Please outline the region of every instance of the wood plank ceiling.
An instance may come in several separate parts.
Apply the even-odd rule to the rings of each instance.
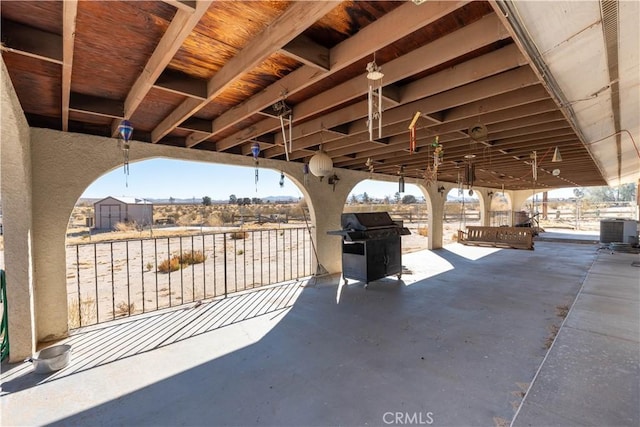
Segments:
[[[495,188],[518,189],[605,185],[605,180],[576,132],[519,49],[491,3],[479,1],[409,2],[383,1],[300,2],[296,1],[1,1],[2,56],[30,126],[115,137],[118,123],[125,118],[134,123],[134,140],[250,156],[252,143],[260,142],[262,157],[285,160],[281,122],[274,105],[282,101],[292,109],[293,124],[291,161],[305,163],[322,146],[338,168],[368,170],[367,159],[377,173],[397,175],[401,166],[407,177],[423,178],[433,162],[435,136],[444,148],[444,162],[438,169],[437,180],[458,183],[467,162],[474,162],[477,185]],[[382,138],[369,139],[366,67],[373,59],[383,70]],[[417,150],[410,153],[408,126],[416,112],[421,112],[416,125]],[[470,138],[469,128],[485,125],[488,135],[477,140]],[[537,182],[533,182],[531,154],[537,152]],[[551,163],[555,146],[560,148],[563,163]],[[556,167],[562,171],[557,177],[551,173]]]

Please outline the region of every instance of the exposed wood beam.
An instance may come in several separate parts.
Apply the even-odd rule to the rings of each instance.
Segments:
[[[510,45],[496,51],[468,61],[411,83],[400,90],[403,104],[423,98],[473,82],[479,79],[503,72],[517,67],[522,64],[523,58],[514,45]],[[356,121],[349,125],[350,133],[362,133],[367,128],[365,124],[367,112],[366,102],[362,102],[343,109],[330,113],[322,117],[295,126],[292,135],[294,141],[303,135],[312,133],[325,126],[341,125],[349,122]],[[431,111],[432,119],[443,121],[445,117],[438,111]],[[299,146],[308,146],[304,142]],[[329,141],[338,138],[328,138]],[[269,153],[275,156],[278,153]],[[386,116],[383,122],[387,121]]]
[[[190,13],[194,13],[196,10],[196,0],[162,0],[162,1],[175,7],[180,11],[184,11]]]
[[[239,122],[266,108],[281,99],[283,87],[289,96],[310,86],[331,74],[335,73],[368,56],[379,50],[383,47],[396,41],[462,7],[470,1],[449,1],[445,2],[430,2],[421,8],[420,13],[416,13],[415,5],[408,3],[395,9],[367,27],[330,50],[330,73],[323,73],[315,67],[303,66],[281,79],[276,83],[268,87],[259,94],[242,103],[214,120],[212,127],[213,131],[212,136],[224,131]],[[256,135],[251,135],[247,137],[240,137],[240,143]],[[228,141],[235,141],[240,135],[236,135]],[[197,144],[198,140],[192,140],[191,146]]]
[[[420,136],[426,132],[431,136],[441,135],[466,129],[473,123],[481,122],[486,125],[498,124],[490,129],[501,130],[500,122],[507,120],[531,116],[541,112],[553,111],[557,114],[557,106],[545,96],[545,90],[539,86],[520,89],[496,96],[487,106],[497,110],[482,110],[483,114],[477,116],[465,117],[455,121],[439,124],[433,120],[425,125],[425,117],[420,118],[418,130]],[[356,158],[365,158],[370,154],[362,151],[369,149],[370,145],[361,131],[346,138],[334,139],[324,143],[325,150],[331,155],[334,149],[340,154],[350,151],[356,153]],[[407,143],[407,120],[396,124],[387,124],[383,129],[383,136],[405,135]],[[303,147],[314,143],[308,137],[294,142],[294,147]],[[267,150],[264,156],[271,155],[276,156],[280,147]],[[466,134],[460,132],[459,139],[469,140]],[[291,158],[296,159],[298,155],[294,152]],[[529,104],[517,105],[528,100]]]
[[[207,97],[207,80],[195,78],[174,70],[167,69],[160,74],[160,75],[153,85],[153,87],[162,90],[184,96],[198,99],[204,101]]]
[[[70,97],[70,110],[118,119],[122,119],[124,106],[123,102],[119,101],[92,96],[78,93],[71,92]]]
[[[179,8],[157,46],[129,92],[124,103],[124,119],[130,119],[163,71],[183,44],[184,40],[189,36],[209,7],[212,1],[208,0],[198,0],[193,8]],[[117,135],[119,123],[113,122],[112,127],[112,136]],[[172,2],[182,5],[182,2]]]
[[[68,0],[63,2],[63,52],[62,75],[62,91],[61,96],[62,104],[61,108],[62,118],[62,129],[64,132],[68,131],[69,109],[69,104],[71,88],[71,81],[73,61],[75,35],[76,31],[77,0]]]
[[[507,32],[499,26],[499,19],[493,13],[461,29],[438,39],[403,56],[384,64],[384,82],[393,83],[415,74],[417,71],[426,70],[495,42],[507,36]],[[332,108],[343,103],[347,100],[354,99],[367,93],[366,79],[364,74],[336,86],[298,104],[293,109],[293,116],[296,121],[305,119],[323,110]],[[423,84],[419,95],[414,93],[410,97],[405,91],[403,102],[426,96]],[[442,89],[435,87],[427,88],[433,93]],[[276,143],[282,143],[279,134],[276,138]],[[476,75],[481,74],[483,70],[476,70]]]
[[[157,142],[183,121],[205,106],[246,73],[254,68],[272,54],[285,45],[337,6],[337,2],[294,2],[285,12],[276,19],[260,34],[256,35],[255,39],[239,53],[228,61],[208,82],[207,93],[207,99],[203,101],[191,99],[186,100],[166,117],[152,132],[152,142]]]
[[[330,63],[329,59],[330,55],[330,50],[317,44],[303,34],[301,34],[290,42],[285,45],[281,50],[282,53],[306,65],[320,69],[322,71],[329,71],[330,67]]]
[[[2,50],[16,53],[42,60],[62,65],[63,63],[63,37],[57,34],[44,31],[15,22],[10,20],[2,19],[0,23],[2,43],[0,45]]]

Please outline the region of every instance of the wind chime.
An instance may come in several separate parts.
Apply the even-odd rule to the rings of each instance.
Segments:
[[[382,79],[384,75],[376,63],[374,53],[374,61],[368,63],[366,67],[368,84],[368,122],[369,140],[373,142],[374,136],[374,121],[377,120],[378,134],[378,139],[382,138]]]
[[[286,160],[289,161],[289,155],[292,150],[292,109],[285,103],[284,98],[282,100],[273,105],[273,108],[278,115],[280,120],[282,134]]]
[[[128,189],[129,163],[129,158],[130,140],[133,131],[133,127],[131,123],[127,120],[123,120],[118,127],[119,137],[120,135],[119,144],[119,148],[121,148],[123,152],[123,168],[125,176],[125,184]]]
[[[257,187],[259,178],[259,172],[258,168],[259,162],[260,144],[258,142],[254,142],[251,147],[251,149],[252,155],[254,159],[255,171],[255,183],[256,193],[258,189]]]
[[[404,170],[404,166],[400,166],[400,168],[398,172],[399,178],[399,182],[398,180],[399,186],[398,192],[400,193],[404,193],[405,191],[405,187]]]
[[[475,154],[468,154],[463,157],[468,161],[465,165],[464,174],[464,182],[468,187],[468,192],[469,196],[473,196],[473,190],[472,188],[474,184],[475,180],[475,165],[473,162],[476,156]]]
[[[285,179],[285,177],[284,172],[281,171],[280,179],[279,181],[279,185],[282,189],[284,187]]]

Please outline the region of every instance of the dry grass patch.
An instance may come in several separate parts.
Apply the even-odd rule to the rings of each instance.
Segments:
[[[94,299],[83,300],[79,306],[77,299],[73,299],[70,303],[68,309],[68,316],[69,328],[73,329],[78,328],[84,324],[90,324],[89,319],[95,319],[96,313],[96,303]]]

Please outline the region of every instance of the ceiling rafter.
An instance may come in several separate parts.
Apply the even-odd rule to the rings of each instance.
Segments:
[[[227,129],[253,114],[270,106],[282,98],[282,90],[286,88],[286,93],[290,96],[372,54],[386,45],[400,39],[458,9],[465,5],[469,1],[450,1],[448,2],[434,2],[424,5],[420,13],[416,13],[415,5],[408,3],[398,8],[367,26],[350,38],[332,48],[329,53],[330,63],[330,71],[325,73],[312,66],[303,66],[286,76],[257,95],[247,100],[228,112],[213,120],[210,138]],[[238,145],[254,136],[241,136],[239,142],[235,143],[235,137],[227,140],[224,145],[231,144]],[[192,147],[201,141],[190,138],[187,146]],[[235,145],[230,145],[219,151],[223,151]]]
[[[337,6],[335,2],[295,2],[282,15],[275,20],[245,48],[225,64],[207,83],[207,99],[203,101],[188,99],[184,101],[161,122],[152,132],[152,141],[156,143],[180,124],[184,120],[197,112],[215,98],[241,76],[252,69],[262,61],[292,40],[320,18]]]
[[[63,37],[57,34],[31,27],[11,20],[3,19],[0,26],[2,30],[2,41],[0,48],[3,51],[11,52],[62,65],[64,60],[63,55]]]
[[[182,45],[184,41],[191,33],[208,9],[213,0],[199,0],[195,3],[194,7],[186,6],[184,2],[176,1],[169,2],[178,8],[171,22],[138,78],[136,80],[128,94],[124,103],[124,119],[130,119],[156,81],[160,76]],[[112,136],[116,136],[118,132],[119,121],[115,119],[112,125]]]
[[[62,121],[62,131],[68,131],[69,107],[71,88],[71,83],[74,49],[74,45],[76,30],[76,18],[78,5],[77,0],[69,0],[63,2],[63,51],[62,74],[62,89],[61,93],[62,103],[61,107]]]
[[[411,83],[401,89],[403,99],[405,103],[417,100],[467,84],[482,78],[515,68],[522,65],[522,57],[512,44],[499,50],[468,61]],[[341,123],[338,125],[347,126],[348,135],[362,135],[367,126],[360,120],[367,115],[361,104],[358,109],[351,106],[341,111],[345,112],[344,117],[350,119],[347,123]],[[310,122],[304,123],[296,127],[291,135],[295,141],[301,133],[309,134],[317,126],[325,125],[319,118]],[[315,145],[312,134],[301,138],[296,146],[307,147]],[[268,157],[274,157],[282,153],[284,149],[281,147],[268,150],[265,154]],[[344,136],[326,137],[327,148],[331,146],[331,141],[342,139]],[[423,111],[421,121],[437,122],[432,118],[428,117]],[[328,117],[338,116],[340,112],[333,112]],[[358,111],[362,112],[366,115],[353,116]],[[444,121],[444,114],[436,120],[440,122]],[[431,111],[432,116],[439,111]],[[278,135],[276,141],[281,142]],[[407,118],[413,117],[413,112]]]
[[[508,36],[506,32],[499,27],[497,17],[493,14],[484,17],[480,20],[396,59],[384,64],[384,82],[391,83],[398,81],[419,70],[426,70],[456,57],[473,51]],[[329,109],[349,99],[353,99],[365,94],[367,89],[362,76],[357,76],[318,95],[293,106],[293,116],[295,121],[303,121],[307,118],[323,110]],[[218,150],[223,151],[245,142],[236,133],[216,144]],[[267,120],[254,125],[255,132],[259,134],[274,131],[277,127],[270,126]],[[467,39],[467,43],[460,42]],[[316,130],[321,130],[319,125]]]

